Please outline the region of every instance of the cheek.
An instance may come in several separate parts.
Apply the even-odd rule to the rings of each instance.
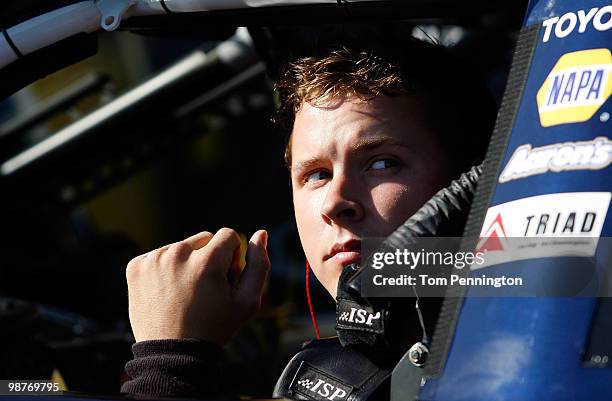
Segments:
[[[295,217],[299,235],[305,253],[307,257],[312,258],[316,249],[316,246],[319,241],[321,232],[324,224],[320,214],[322,198],[319,194],[308,193],[308,195],[298,191],[294,191],[293,198]]]
[[[378,235],[388,235],[413,214],[416,212],[422,203],[414,188],[406,184],[398,183],[385,183],[378,186],[372,190],[372,194],[373,206],[375,210],[374,214],[378,216],[384,223]]]
[[[411,192],[409,185],[392,182],[388,182],[379,185],[372,189],[372,198],[377,209],[382,216],[388,215],[407,201]]]
[[[380,235],[387,235],[392,232],[409,218],[440,189],[444,186],[446,177],[441,174],[435,174],[434,172],[425,174],[407,177],[403,181],[381,183],[371,190],[374,211],[384,223],[384,230],[381,226]]]
[[[322,195],[323,191],[319,191],[321,194],[308,193],[308,197],[294,191],[293,199],[295,215],[298,232],[304,253],[306,258],[310,263],[312,272],[328,291],[331,295],[335,297],[337,282],[341,270],[336,272],[325,269],[320,263],[322,257],[329,246],[329,242],[325,240],[325,223],[320,213],[323,200]]]

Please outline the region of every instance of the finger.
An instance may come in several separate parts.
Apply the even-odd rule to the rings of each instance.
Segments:
[[[211,232],[204,231],[187,238],[183,241],[190,245],[193,250],[197,250],[207,245],[214,236]]]
[[[244,269],[246,265],[246,255],[248,244],[246,236],[243,234],[239,234],[240,238],[240,246],[237,250],[236,248],[233,258],[231,267],[231,271],[236,274],[236,279],[238,279],[241,273]]]
[[[247,257],[247,263],[240,280],[238,287],[238,296],[246,300],[259,300],[262,294],[265,282],[270,268],[270,264],[267,251],[267,245],[268,235],[265,230],[260,230],[254,234],[248,244]]]
[[[239,279],[243,266],[241,266],[241,260],[243,244],[241,239],[241,246],[237,248],[234,252],[233,258],[228,273],[228,281],[232,286],[236,285],[239,281]]]
[[[206,247],[202,248],[198,251],[200,256],[208,258],[207,259],[206,267],[212,272],[222,274],[225,278],[232,264],[236,250],[240,248],[240,238],[236,231],[228,228],[222,228],[215,234]]]

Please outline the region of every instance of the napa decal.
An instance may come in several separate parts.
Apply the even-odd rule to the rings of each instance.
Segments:
[[[601,48],[578,51],[565,54],[557,62],[537,93],[537,103],[541,125],[547,127],[563,124],[582,122],[589,120],[607,100],[612,90],[612,82],[609,77],[612,69],[612,56],[609,49]]]
[[[612,141],[606,137],[598,137],[590,141],[565,142],[539,147],[534,147],[530,144],[521,145],[514,152],[500,175],[498,182],[503,183],[518,179],[551,172],[557,172],[581,170],[600,170],[608,167],[612,162]]]
[[[554,17],[547,19],[542,22],[543,34],[542,42],[547,43],[553,36],[558,39],[562,39],[567,37],[575,32],[582,34],[590,28],[602,32],[609,30],[612,26],[612,6],[609,5],[601,8],[592,8],[588,10],[579,10],[576,12],[569,12],[559,17]]]

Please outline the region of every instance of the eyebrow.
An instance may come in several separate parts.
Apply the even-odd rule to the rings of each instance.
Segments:
[[[295,168],[291,168],[291,173],[296,172],[298,173],[303,171],[308,170],[312,167],[319,164],[321,161],[321,159],[317,157],[311,157],[313,158],[306,159],[296,163],[296,164]]]
[[[374,136],[360,139],[354,144],[350,146],[351,152],[361,152],[374,149],[384,145],[399,146],[408,148],[409,146],[404,142],[396,138],[388,136]],[[299,172],[307,170],[321,163],[321,158],[317,157],[312,157],[295,163],[295,168],[291,168],[292,172]]]
[[[354,152],[370,150],[384,145],[388,145],[405,147],[409,147],[405,142],[397,138],[392,137],[388,136],[374,136],[360,139],[353,145],[351,146],[351,150]]]

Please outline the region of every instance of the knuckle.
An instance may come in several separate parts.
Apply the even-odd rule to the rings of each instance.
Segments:
[[[153,263],[157,265],[160,264],[161,260],[161,258],[165,250],[164,248],[159,248],[155,250],[150,252],[148,257]]]
[[[234,230],[230,228],[224,227],[217,231],[215,236],[218,240],[214,246],[208,247],[207,255],[208,259],[221,264],[222,261],[221,257],[230,246],[232,248],[236,245],[240,243],[240,237],[238,233]]]
[[[143,258],[147,256],[144,254],[135,257],[129,261],[126,267],[126,277],[128,281],[132,281],[136,276],[139,272],[141,268]]]
[[[183,261],[188,257],[191,252],[191,247],[187,243],[183,242],[178,242],[169,246],[167,250],[168,257],[172,263],[173,262]]]
[[[131,259],[127,264],[127,269],[132,269],[136,267],[139,263],[138,262],[139,259],[143,257],[143,255],[141,255]]]
[[[230,239],[240,241],[240,237],[238,233],[233,229],[225,227],[223,227],[217,232],[221,235]]]

